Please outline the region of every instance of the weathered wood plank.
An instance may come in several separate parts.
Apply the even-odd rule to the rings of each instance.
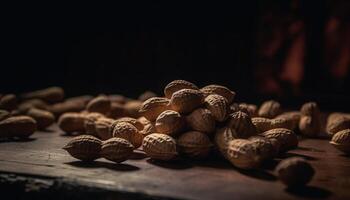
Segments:
[[[316,170],[316,174],[310,185],[302,190],[294,191],[289,191],[280,183],[276,179],[273,173],[274,166],[281,160],[277,159],[273,162],[266,163],[263,170],[257,171],[243,171],[235,168],[227,162],[220,159],[214,159],[202,161],[195,161],[181,160],[169,163],[153,161],[145,156],[141,151],[136,152],[133,159],[127,161],[122,164],[115,164],[104,159],[100,159],[90,164],[83,163],[69,156],[61,147],[69,141],[70,137],[63,137],[57,127],[53,126],[51,132],[39,132],[34,134],[31,141],[8,141],[0,143],[0,170],[5,174],[11,173],[37,177],[45,177],[45,180],[53,180],[66,183],[73,182],[89,188],[95,188],[106,193],[129,194],[122,198],[129,196],[132,200],[140,196],[131,194],[144,194],[146,198],[195,199],[250,199],[258,197],[272,199],[297,199],[301,197],[339,199],[350,199],[350,159],[332,147],[326,140],[308,139],[300,141],[300,148],[287,153],[284,157],[301,156],[309,160]]]

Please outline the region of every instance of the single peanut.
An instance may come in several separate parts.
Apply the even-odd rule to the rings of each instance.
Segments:
[[[22,138],[26,138],[33,134],[36,130],[37,129],[37,125],[36,121],[32,118],[28,116],[12,116],[14,117],[9,117],[1,121],[0,122],[0,138],[11,138],[15,137]]]
[[[184,128],[184,120],[181,115],[177,112],[172,110],[166,110],[160,114],[156,120],[155,125],[155,127],[158,133],[161,133],[174,136],[175,135],[182,131]]]
[[[205,101],[205,106],[212,114],[215,119],[216,120],[220,122],[226,120],[228,113],[228,106],[227,102],[225,98],[219,95],[215,94],[211,94],[206,97],[204,101]]]
[[[231,90],[224,86],[218,85],[212,84],[214,85],[208,85],[200,89],[205,95],[206,96],[210,95],[211,94],[216,94],[221,96],[225,98],[227,102],[228,105],[230,105],[233,101],[236,95],[235,92],[231,91]]]
[[[105,115],[108,114],[111,108],[111,103],[110,99],[106,96],[105,95],[101,95],[93,99],[86,105],[86,109],[90,112],[95,112],[100,113]]]
[[[139,111],[141,114],[142,115],[150,121],[155,121],[159,115],[159,114],[168,109],[168,105],[170,101],[169,99],[161,97],[152,97],[142,103],[142,105]]]
[[[100,158],[100,154],[102,143],[99,139],[93,136],[89,135],[81,135],[76,137],[75,137],[66,145],[62,148],[65,150],[73,157],[83,161],[92,161],[97,159]]]
[[[215,120],[211,112],[207,109],[202,108],[198,108],[188,115],[186,118],[187,123],[193,130],[202,132],[207,133],[212,133],[215,129]]]
[[[227,126],[235,130],[238,138],[248,138],[256,134],[256,130],[254,125],[251,120],[251,119],[246,113],[239,111],[231,114],[230,113],[229,120]]]
[[[195,109],[201,106],[204,102],[203,94],[199,90],[189,89],[183,89],[173,93],[169,104],[171,108],[172,109],[182,114],[185,113],[189,113],[193,111]]]
[[[61,101],[64,97],[64,91],[62,88],[58,87],[50,87],[48,88],[31,92],[21,95],[22,98],[25,99],[41,99],[47,102],[51,103],[55,103]]]
[[[44,130],[45,129],[49,126],[53,124],[55,121],[55,117],[52,113],[48,111],[35,108],[31,108],[27,113],[27,115],[31,117],[36,120],[37,124],[37,128],[40,130]]]
[[[111,138],[107,140],[102,142],[101,151],[101,156],[106,159],[117,163],[120,163],[128,159],[131,155],[133,151],[134,147],[130,142],[124,139],[120,138]]]
[[[269,100],[264,102],[259,109],[258,114],[261,117],[269,118],[273,118],[280,114],[281,112],[281,105],[277,101]]]
[[[147,135],[144,139],[142,145],[144,152],[150,157],[154,159],[167,161],[172,159],[177,155],[176,142],[171,136],[163,134],[157,133],[152,133],[154,134]]]
[[[185,155],[194,158],[203,158],[207,156],[210,152],[212,146],[213,146],[208,136],[205,134],[201,132],[197,131],[190,131],[185,133],[184,133],[178,138],[177,143],[179,147],[179,151]]]
[[[190,82],[183,80],[175,80],[171,82],[165,87],[164,92],[166,98],[170,99],[174,93],[180,90],[185,89],[189,89],[198,90],[198,87],[194,84]]]

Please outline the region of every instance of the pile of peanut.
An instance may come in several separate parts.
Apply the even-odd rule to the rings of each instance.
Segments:
[[[164,96],[158,98],[153,92],[146,92],[137,99],[130,99],[120,95],[100,95],[96,97],[84,96],[70,98],[63,101],[64,94],[61,88],[54,87],[21,95],[22,102],[18,105],[10,99],[16,99],[15,95],[0,95],[0,108],[8,111],[0,111],[0,131],[1,137],[28,137],[37,129],[44,129],[53,123],[56,116],[61,130],[69,134],[80,134],[70,141],[64,148],[72,156],[83,161],[91,161],[102,158],[119,163],[129,159],[134,150],[138,148],[146,153],[151,159],[167,161],[176,160],[182,156],[194,159],[201,159],[214,155],[218,152],[236,167],[242,169],[258,169],[262,163],[290,150],[298,147],[298,138],[296,133],[306,137],[318,137],[322,131],[327,132],[331,139],[331,144],[345,153],[350,153],[350,114],[344,113],[333,113],[329,115],[326,124],[326,130],[322,130],[321,113],[318,106],[315,102],[308,102],[301,106],[300,110],[284,112],[280,103],[272,100],[264,102],[260,107],[252,104],[234,102],[236,93],[225,86],[217,85],[208,85],[201,88],[190,82],[183,80],[176,80],[169,83],[164,89]],[[298,186],[307,184],[314,174],[314,170],[308,162],[300,158],[290,158],[282,161],[276,168],[276,172],[281,181],[289,186]]]

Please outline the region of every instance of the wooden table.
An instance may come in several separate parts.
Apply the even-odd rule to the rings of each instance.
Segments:
[[[309,139],[301,140],[298,149],[289,152],[282,157],[300,156],[308,159],[317,171],[309,186],[298,190],[288,190],[277,180],[273,173],[274,168],[280,159],[265,164],[262,171],[245,171],[236,169],[229,163],[218,158],[209,160],[197,161],[180,160],[169,163],[154,161],[148,158],[140,151],[136,152],[132,159],[120,164],[115,164],[101,158],[95,162],[88,164],[80,162],[61,149],[72,138],[64,135],[54,124],[48,132],[37,132],[28,141],[4,141],[0,143],[0,189],[2,193],[12,197],[29,199],[28,197],[54,198],[81,197],[87,199],[112,198],[129,199],[213,199],[299,199],[303,198],[332,199],[350,199],[350,158],[343,155],[329,144],[327,140]]]

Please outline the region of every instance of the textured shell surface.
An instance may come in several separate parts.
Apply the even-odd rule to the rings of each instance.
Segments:
[[[170,99],[174,93],[182,89],[191,89],[198,90],[198,87],[194,84],[188,81],[184,80],[175,80],[171,82],[165,87],[164,92],[166,98]]]
[[[298,126],[301,116],[301,115],[300,111],[288,111],[290,112],[285,112],[275,117],[277,118],[274,119],[284,119],[288,121],[292,128],[292,129],[296,129]]]
[[[260,117],[273,118],[280,114],[281,112],[281,106],[279,102],[273,100],[269,100],[264,102],[259,109],[258,114]]]
[[[235,166],[239,168],[246,169],[252,169],[256,168],[260,165],[261,161],[261,158],[256,154],[256,150],[250,141],[246,139],[235,139],[231,141],[230,141],[228,145],[227,154],[227,159]]]
[[[349,129],[350,127],[350,118],[348,118],[344,116],[334,116],[330,119],[328,119],[326,127],[326,130],[329,135],[332,136],[338,132],[345,129]]]
[[[180,132],[184,127],[184,120],[180,114],[180,113],[177,112],[172,110],[166,110],[159,115],[156,120],[155,127],[157,131],[157,132],[169,135],[174,135]]]
[[[130,142],[124,139],[120,138],[111,138],[107,140],[102,142],[101,152],[101,156],[106,159],[115,162],[119,163],[124,161],[128,159],[131,155],[133,151],[134,147]]]
[[[143,130],[141,132],[142,135],[145,136],[149,135],[150,134],[155,133],[157,132],[155,127],[155,123],[150,123],[146,125],[145,125]]]
[[[191,112],[198,107],[200,107],[204,102],[204,98],[203,93],[198,90],[190,89],[182,89],[172,94],[169,104],[171,108],[172,109],[180,113],[187,113]]]
[[[141,114],[142,115],[150,121],[155,121],[159,114],[168,109],[168,105],[170,101],[168,98],[160,97],[152,97],[142,103],[142,105],[139,111]]]
[[[230,104],[232,103],[236,95],[236,93],[228,88],[224,86],[220,85],[212,84],[213,85],[208,85],[200,89],[206,96],[212,94],[216,94],[222,96],[226,99],[227,103]]]
[[[131,101],[127,101],[124,106],[125,110],[127,116],[134,118],[136,118],[140,117],[140,115],[139,111],[142,105],[142,101],[136,100],[129,100]]]
[[[209,153],[213,145],[212,144],[209,137],[204,133],[197,131],[190,131],[185,133],[184,133],[178,138],[177,143],[179,147],[180,152],[186,155],[187,156],[197,158],[201,158],[206,157]]]
[[[251,120],[254,125],[255,126],[258,133],[262,133],[263,132],[271,129],[271,119],[262,117],[253,117]]]
[[[112,137],[112,132],[111,127],[115,120],[110,118],[99,118],[95,123],[95,128],[97,136],[99,136],[102,140],[106,140]]]
[[[141,145],[143,137],[142,135],[135,126],[127,122],[117,122],[113,128],[113,134],[112,132],[113,137],[117,137],[122,138],[127,140],[136,148],[137,148]]]
[[[218,129],[215,134],[214,140],[216,145],[221,153],[225,158],[227,157],[227,153],[228,143],[233,140],[236,139],[237,139],[237,134],[234,129],[228,127],[225,127]]]
[[[279,153],[278,152],[277,153],[274,145],[273,145],[269,139],[259,136],[254,136],[249,138],[250,141],[256,150],[257,157],[258,155],[262,161],[263,160],[274,158],[272,157]]]
[[[341,151],[342,151],[347,154],[349,154],[350,152],[350,129],[345,129],[341,131],[340,131],[333,135],[332,140],[331,138],[330,144],[331,144],[335,147]]]
[[[81,135],[76,137],[75,137],[65,146],[62,148],[65,150],[73,157],[83,161],[92,161],[99,158],[100,156],[101,147],[102,143],[99,139],[93,136],[89,135]]]
[[[257,106],[253,104],[241,103],[237,106],[239,106],[239,110],[240,110],[247,113],[248,114],[250,115],[248,116],[255,117],[258,115],[258,110]]]
[[[211,94],[206,97],[204,101],[205,101],[205,106],[212,114],[217,121],[221,122],[225,120],[226,120],[228,113],[229,108],[227,102],[225,98],[219,95],[215,94]]]
[[[215,129],[215,120],[213,116],[209,110],[207,109],[201,108],[199,108],[195,110],[186,117],[187,124],[194,130],[203,132],[208,133],[212,133]]]
[[[116,123],[121,122],[127,122],[135,126],[138,130],[142,130],[143,128],[143,124],[138,120],[134,118],[130,117],[123,117],[118,119],[117,118]]]
[[[277,139],[280,143],[280,151],[283,152],[296,148],[298,145],[298,139],[295,133],[291,130],[283,128],[275,128],[277,129],[272,129],[265,132],[261,134],[263,136],[269,139]]]
[[[106,117],[102,114],[97,112],[93,112],[91,113],[87,113],[89,114],[85,115],[84,125],[86,133],[86,134],[95,135],[97,134],[96,131],[95,127],[95,123],[98,119]]]
[[[239,111],[231,114],[230,115],[229,119],[228,126],[236,131],[238,139],[239,138],[247,138],[256,134],[256,129],[250,118],[246,113]]]
[[[176,142],[171,136],[164,134],[156,133],[152,133],[154,134],[147,135],[143,140],[142,146],[145,153],[150,157],[154,159],[165,160],[170,160],[174,158],[177,155]]]

